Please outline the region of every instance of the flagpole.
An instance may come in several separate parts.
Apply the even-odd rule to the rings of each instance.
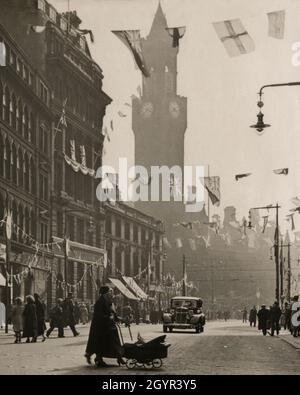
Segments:
[[[208,208],[207,213],[208,215],[208,222],[210,222],[210,199],[208,190],[207,191]],[[208,163],[208,179],[210,176],[210,166]]]

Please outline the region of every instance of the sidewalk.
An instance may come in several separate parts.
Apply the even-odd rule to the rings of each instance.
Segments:
[[[292,346],[296,349],[300,351],[300,337],[293,337],[292,335],[288,334],[279,335],[279,337],[284,341]]]

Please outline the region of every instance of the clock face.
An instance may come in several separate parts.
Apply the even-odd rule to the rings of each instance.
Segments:
[[[179,116],[180,112],[180,108],[177,102],[173,101],[171,103],[170,101],[169,107],[169,111],[171,115],[173,118],[177,118]]]
[[[146,102],[148,103],[145,103],[142,107],[141,111],[142,115],[144,118],[148,118],[151,117],[152,114],[154,109],[153,104],[150,102]]]

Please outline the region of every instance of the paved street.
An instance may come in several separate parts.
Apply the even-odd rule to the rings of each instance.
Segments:
[[[300,340],[295,342],[291,336],[283,333],[280,337],[263,337],[258,330],[233,320],[228,322],[208,322],[204,334],[199,334],[184,332],[167,333],[167,340],[171,345],[168,356],[161,369],[153,371],[147,371],[146,374],[204,374],[208,375],[229,374],[300,374]],[[88,326],[79,326],[80,336],[75,338],[71,336],[71,332],[66,329],[66,338],[62,339],[56,338],[57,333],[53,332],[52,337],[42,344],[41,340],[35,344],[13,344],[14,339],[11,333],[7,335],[0,331],[0,345],[1,349],[0,374],[50,374],[61,375],[88,374],[95,375],[138,374],[145,375],[144,369],[129,370],[125,367],[118,367],[115,360],[107,360],[111,367],[103,369],[97,369],[92,366],[87,366],[83,357],[88,333]],[[162,334],[162,325],[141,325],[132,327],[134,340],[139,332],[147,340]],[[124,340],[129,341],[128,329],[123,328]],[[285,342],[284,338],[293,342],[294,346]],[[294,345],[298,343],[298,350]]]

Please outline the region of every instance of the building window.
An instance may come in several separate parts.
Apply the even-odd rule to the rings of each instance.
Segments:
[[[11,124],[14,130],[15,129],[16,131],[17,125],[17,104],[15,95],[13,93],[11,103]]]
[[[142,228],[141,233],[141,242],[144,246],[146,242],[146,234],[145,229]]]
[[[40,236],[41,243],[43,243],[43,244],[48,242],[48,225],[44,223],[41,223],[40,228],[41,231]]]
[[[122,219],[118,218],[116,220],[116,237],[121,238],[121,220]]]
[[[40,148],[43,153],[47,155],[48,153],[48,137],[46,129],[44,125],[41,125],[40,128]]]
[[[136,243],[138,243],[138,226],[135,224],[134,223],[133,230],[133,241]]]
[[[84,221],[81,219],[77,219],[77,240],[78,242],[83,244],[84,242]]]
[[[130,276],[131,274],[131,269],[130,254],[126,253],[125,256],[125,274],[126,276]]]
[[[130,240],[130,223],[126,222],[125,225],[125,238],[126,240]]]
[[[58,211],[57,212],[57,236],[62,238],[64,236],[63,233],[63,219],[62,212]]]
[[[138,253],[136,252],[133,256],[134,261],[133,262],[133,272],[134,270],[133,275],[135,276],[139,274],[139,264]]]
[[[3,99],[3,105],[4,115],[4,119],[8,124],[10,121],[10,93],[8,87],[6,87],[4,92]]]
[[[40,198],[46,201],[48,200],[48,177],[42,174],[40,174],[40,180],[39,178],[40,184]]]
[[[17,128],[18,132],[22,135],[23,129],[23,107],[21,99],[18,100],[17,115]]]
[[[100,248],[102,247],[101,226],[98,224],[97,223],[96,230],[96,247]]]
[[[49,11],[49,13],[50,19],[56,23],[57,15],[56,10],[50,6]]]
[[[111,227],[112,222],[111,221],[111,217],[109,215],[106,217],[105,224],[105,231],[107,234],[111,234],[112,230],[112,225]]]

